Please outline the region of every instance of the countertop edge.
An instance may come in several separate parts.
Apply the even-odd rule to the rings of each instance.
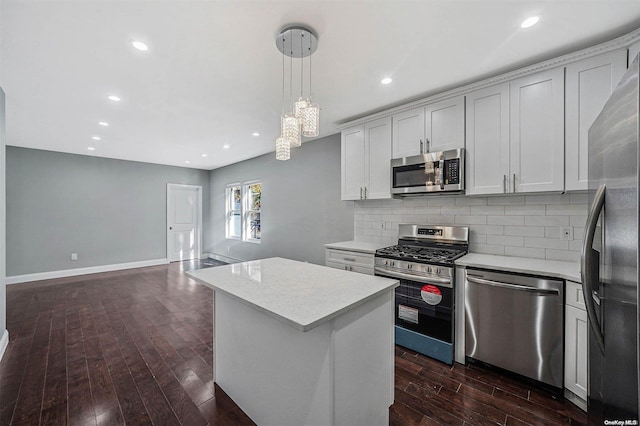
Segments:
[[[395,281],[395,285],[386,287],[377,291],[338,310],[322,318],[307,324],[302,324],[274,312],[261,306],[236,295],[203,280],[192,273],[196,271],[186,271],[186,274],[191,278],[215,291],[219,291],[224,294],[245,305],[253,308],[263,313],[268,316],[284,323],[303,332],[309,331],[345,313],[350,310],[362,305],[367,302],[379,296],[388,291],[392,291],[399,286],[399,280],[389,279]]]
[[[323,245],[327,249],[343,250],[362,253],[369,254],[375,254],[377,249],[387,247],[389,244],[375,243],[364,242],[354,241],[345,241],[341,242],[329,243]],[[361,247],[363,245],[370,245],[370,248]]]
[[[545,276],[577,282],[581,282],[580,267],[578,263],[561,261],[529,258],[505,256],[494,255],[475,253],[470,253],[454,261],[457,267],[473,267],[528,274]],[[576,272],[571,271],[574,267]]]

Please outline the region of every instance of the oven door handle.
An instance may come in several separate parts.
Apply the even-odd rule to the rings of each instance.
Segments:
[[[471,283],[478,284],[486,285],[503,288],[540,294],[545,295],[558,295],[559,291],[555,289],[545,289],[534,287],[515,284],[483,279],[474,277],[467,275],[467,281]]]
[[[448,278],[434,277],[430,277],[418,275],[402,273],[403,272],[393,271],[376,266],[374,269],[375,272],[388,277],[394,278],[398,278],[416,282],[428,284],[432,283],[436,283],[444,287],[453,288],[452,280]]]

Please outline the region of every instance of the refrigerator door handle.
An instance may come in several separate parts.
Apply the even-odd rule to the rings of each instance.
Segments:
[[[598,258],[595,251],[592,247],[594,237],[596,230],[597,221],[605,201],[605,194],[606,186],[603,184],[598,188],[588,214],[583,243],[581,257],[581,279],[583,292],[589,323],[601,352],[604,354],[604,337],[601,331],[601,327],[596,314],[596,309],[594,297],[593,282],[594,279],[599,279],[593,272],[599,269],[594,267],[594,261],[599,262]]]

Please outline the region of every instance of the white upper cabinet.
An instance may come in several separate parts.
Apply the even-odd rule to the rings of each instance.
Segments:
[[[365,155],[364,126],[358,126],[341,131],[341,196],[343,200],[358,200],[362,198],[362,194],[365,183]]]
[[[425,131],[424,152],[435,152],[461,148],[465,147],[465,104],[464,96],[460,96],[455,98],[427,105],[425,108]]]
[[[510,166],[511,192],[543,192],[564,190],[564,68],[557,68],[524,77],[510,82]]]
[[[564,69],[560,68],[531,75],[500,85],[494,86],[467,94],[466,105],[466,158],[467,170],[466,193],[472,195],[505,193],[562,191],[564,187]]]
[[[392,116],[393,126],[393,131],[392,135],[393,141],[392,158],[400,158],[414,155],[418,155],[424,152],[425,134],[425,108],[418,108],[396,114]]]
[[[627,63],[627,49],[621,49],[566,65],[566,109],[565,113],[566,127],[566,155],[565,190],[588,190],[588,130],[625,72]]]
[[[503,84],[483,89],[467,94],[466,99],[466,193],[470,195],[507,193],[507,177],[509,173],[509,84]]]
[[[390,168],[392,131],[391,126],[391,118],[388,117],[343,130],[341,136],[341,196],[342,200],[380,199],[391,198],[390,189]]]
[[[462,148],[465,146],[464,133],[464,95],[454,98],[429,104],[422,108],[417,108],[393,115],[393,149],[392,154],[393,158],[399,158],[431,152]]]

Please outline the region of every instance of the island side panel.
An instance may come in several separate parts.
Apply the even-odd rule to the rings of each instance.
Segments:
[[[325,323],[307,332],[303,332],[217,291],[215,297],[215,381],[255,423],[262,425],[333,425],[332,389],[333,381],[331,360],[332,352],[332,321]]]
[[[363,425],[372,426],[389,424],[389,408],[394,402],[394,288],[386,292],[367,303],[334,319],[334,370],[335,390],[334,395],[335,425]]]

